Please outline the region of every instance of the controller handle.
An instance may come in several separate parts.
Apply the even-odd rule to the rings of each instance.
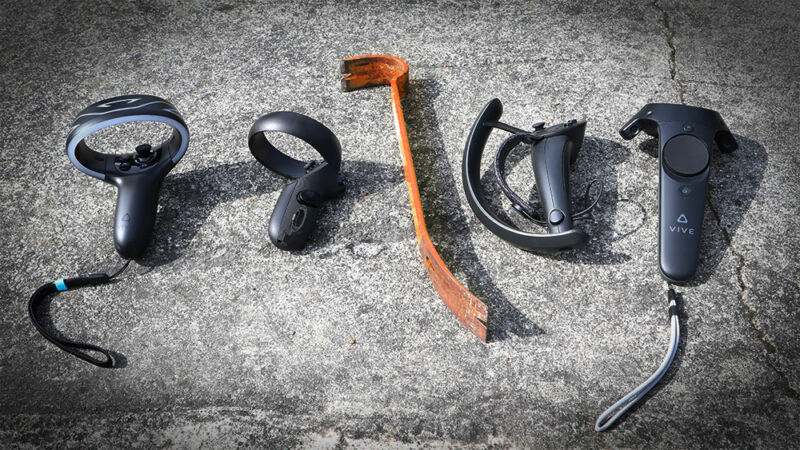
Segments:
[[[570,207],[569,166],[575,159],[583,141],[585,130],[586,121],[577,122],[573,120],[562,125],[556,125],[562,130],[552,130],[563,134],[555,134],[538,141],[534,144],[531,156],[537,188],[542,206],[545,212],[545,219],[550,233],[564,232],[573,229]]]
[[[169,169],[165,170],[155,168],[151,172],[147,172],[131,177],[109,177],[108,181],[117,186],[118,192],[114,223],[114,241],[117,252],[124,258],[128,259],[140,257],[149,242],[155,225],[158,200],[161,184]]]
[[[269,226],[269,236],[274,245],[283,250],[299,250],[304,246],[313,230],[320,215],[323,201],[332,199],[342,191],[343,187],[336,167],[323,162],[306,175],[297,179],[288,185],[282,190],[271,216]]]
[[[642,131],[659,138],[659,167],[660,175],[659,198],[659,261],[662,274],[667,280],[679,283],[689,281],[696,271],[699,252],[712,146],[715,141],[722,152],[732,152],[738,145],[718,112],[702,108],[672,104],[647,104],[620,129],[621,136],[628,141]]]

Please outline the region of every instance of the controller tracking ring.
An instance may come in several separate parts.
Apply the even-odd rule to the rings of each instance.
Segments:
[[[289,111],[277,111],[265,115],[259,118],[250,129],[248,137],[249,148],[256,159],[266,167],[284,176],[295,179],[306,175],[308,163],[296,159],[278,150],[266,137],[266,132],[280,132],[292,135],[306,142],[316,150],[334,172],[338,173],[341,165],[342,153],[341,147],[338,139],[333,132],[321,123],[307,116]]]
[[[70,160],[76,168],[91,176],[104,180],[116,161],[114,155],[100,153],[90,148],[85,142],[86,137],[102,129],[129,122],[156,122],[165,123],[174,129],[172,135],[160,145],[173,166],[181,159],[187,149],[189,141],[188,129],[181,115],[171,103],[159,97],[148,95],[127,95],[107,99],[93,104],[81,111],[74,122],[67,139],[66,151]]]

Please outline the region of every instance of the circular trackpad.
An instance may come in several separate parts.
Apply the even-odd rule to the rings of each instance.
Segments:
[[[671,138],[666,144],[663,151],[663,158],[666,165],[673,171],[680,175],[687,176],[692,176],[701,173],[708,165],[710,156],[707,148],[704,142],[694,136],[683,134]]]

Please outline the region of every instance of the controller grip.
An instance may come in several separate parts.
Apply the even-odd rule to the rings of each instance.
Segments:
[[[661,171],[660,194],[659,241],[660,268],[664,277],[673,282],[680,283],[690,280],[697,270],[706,193],[709,174],[707,170],[695,177],[679,177],[671,175],[662,167]]]
[[[540,140],[533,146],[532,159],[534,174],[539,195],[545,214],[548,228],[551,233],[565,232],[573,228],[570,209],[569,182],[569,166],[570,156],[573,152],[572,147],[573,143],[568,135],[559,135]]]
[[[163,177],[131,177],[118,179],[116,183],[118,187],[118,196],[115,214],[114,233],[115,246],[119,254],[125,259],[136,259],[143,255],[151,237],[155,222],[160,188]]]
[[[312,190],[304,189],[303,183],[296,180],[288,185],[282,190],[270,219],[269,228],[269,236],[274,245],[283,250],[298,250],[304,246],[314,228],[320,214],[320,206],[321,200],[319,194]]]

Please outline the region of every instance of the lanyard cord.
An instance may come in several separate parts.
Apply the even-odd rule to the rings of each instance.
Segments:
[[[645,395],[660,381],[670,366],[674,358],[677,351],[680,334],[675,292],[671,287],[668,292],[670,322],[671,332],[669,348],[665,357],[658,369],[643,383],[627,394],[615,403],[600,415],[595,424],[595,430],[599,432],[605,430],[615,423],[622,415]],[[619,409],[620,410],[609,419],[610,415]]]
[[[107,350],[91,344],[77,342],[57,337],[49,332],[40,322],[37,314],[41,302],[50,295],[70,289],[75,289],[90,285],[94,286],[108,283],[123,272],[128,266],[131,260],[127,260],[121,268],[111,275],[104,273],[92,274],[84,277],[68,278],[61,278],[43,285],[37,289],[30,299],[28,305],[29,316],[34,326],[40,334],[52,343],[66,352],[97,366],[107,368],[114,368],[114,359],[111,353]],[[105,356],[105,361],[86,354],[86,350],[99,352]]]

